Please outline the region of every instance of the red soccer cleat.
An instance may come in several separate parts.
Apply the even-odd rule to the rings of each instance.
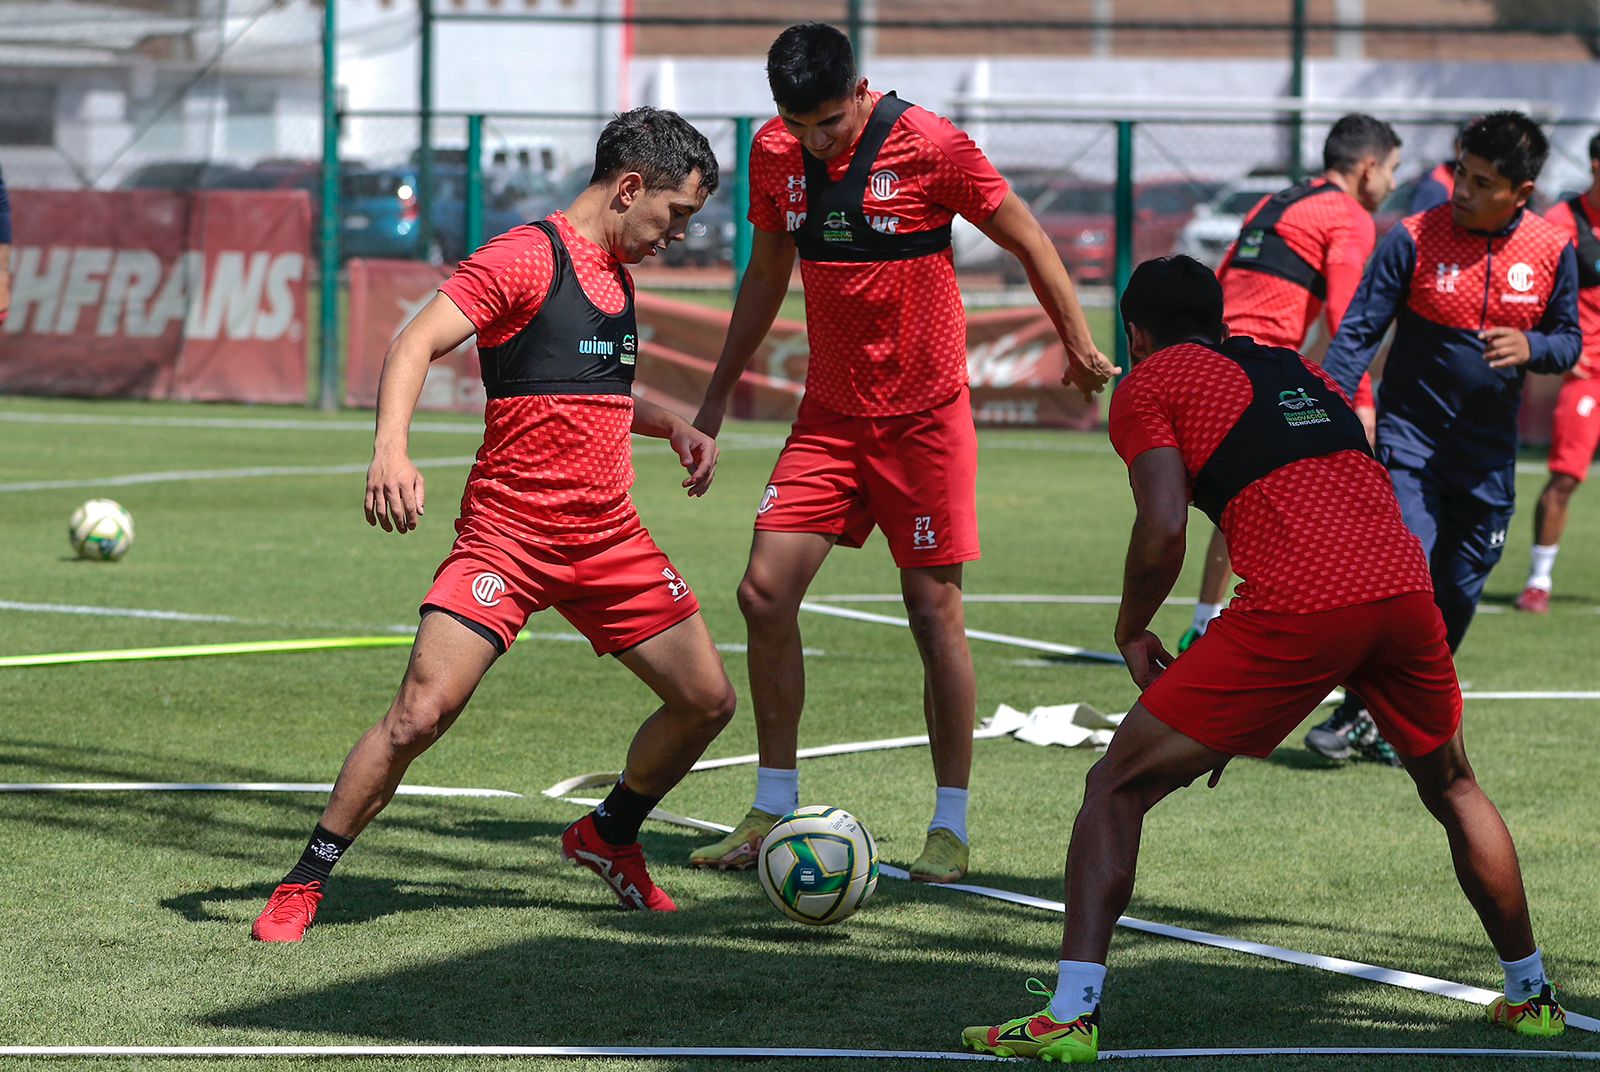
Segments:
[[[313,881],[305,884],[283,883],[276,888],[264,909],[252,926],[251,935],[254,940],[272,942],[300,942],[314,921],[318,906],[324,895],[322,882]]]
[[[596,833],[592,813],[569,826],[562,834],[562,855],[575,866],[585,866],[603,878],[625,908],[669,912],[678,910],[671,897],[655,885],[647,869],[641,846],[636,842],[627,846],[614,846],[605,841]]]
[[[1530,586],[1525,589],[1515,602],[1515,609],[1521,612],[1540,614],[1548,614],[1550,609],[1550,590]]]

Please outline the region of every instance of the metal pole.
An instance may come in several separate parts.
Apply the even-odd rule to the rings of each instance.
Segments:
[[[338,407],[339,356],[338,349],[338,318],[339,126],[336,73],[336,21],[334,0],[324,0],[322,109],[323,137],[320,219],[320,292],[318,356],[319,368],[318,407],[327,412]]]
[[[864,62],[863,17],[862,0],[848,0],[847,9],[847,33],[857,60],[858,66]]]
[[[1115,181],[1115,229],[1114,274],[1115,285],[1114,302],[1119,300],[1132,274],[1134,250],[1134,121],[1120,119],[1117,123],[1117,169]],[[1124,369],[1130,368],[1127,337],[1117,317],[1113,315],[1116,365]]]
[[[433,158],[432,145],[433,93],[433,0],[420,0],[419,119],[418,182],[418,251],[426,258],[433,239],[433,229],[431,215],[433,208]]]
[[[733,247],[733,270],[732,291],[735,299],[751,257],[753,241],[753,226],[747,217],[750,186],[749,178],[753,122],[749,116],[735,118],[736,169],[733,178],[733,209],[735,228]]]
[[[1298,102],[1304,96],[1304,75],[1306,47],[1306,0],[1292,0],[1291,67],[1289,95]],[[1304,166],[1302,149],[1304,113],[1300,105],[1290,114],[1288,170],[1291,180],[1297,184],[1304,178]]]
[[[484,242],[484,189],[482,167],[483,125],[484,117],[479,113],[467,116],[467,134],[465,188],[465,236],[464,249],[467,254],[476,251]]]

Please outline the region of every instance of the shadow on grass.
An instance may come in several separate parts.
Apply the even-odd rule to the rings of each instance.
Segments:
[[[316,921],[317,929],[369,922],[398,913],[483,908],[529,908],[580,911],[609,906],[601,903],[558,900],[532,896],[524,889],[459,882],[411,881],[352,876],[332,882]],[[245,886],[219,887],[162,899],[159,905],[194,923],[237,922],[242,914],[220,907],[244,901],[257,910],[265,903],[266,885],[253,883]]]

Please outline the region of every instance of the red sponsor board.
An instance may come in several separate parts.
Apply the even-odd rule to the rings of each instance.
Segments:
[[[307,397],[306,285],[311,209],[304,191],[15,191],[11,193],[15,220],[11,309],[0,338],[0,391],[35,394],[302,403]]]
[[[1050,322],[1037,308],[976,313],[969,317],[969,360],[975,412],[980,423],[1084,428],[1094,426],[1098,410],[1059,382],[1065,367],[1065,354]],[[730,313],[641,291],[636,295],[642,352],[635,386],[638,394],[687,415],[699,405],[728,327]],[[347,356],[346,405],[369,407],[375,403],[384,352],[401,326],[429,300],[448,272],[415,261],[350,261],[350,348]],[[778,319],[764,338],[730,404],[730,417],[791,420],[797,408],[809,357],[803,323]],[[432,365],[418,406],[427,409],[481,412],[484,399],[475,350],[470,341]]]

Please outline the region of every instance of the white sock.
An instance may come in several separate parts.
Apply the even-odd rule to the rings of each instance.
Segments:
[[[1548,592],[1553,589],[1552,572],[1559,549],[1559,545],[1542,545],[1534,544],[1531,549],[1530,572],[1525,587],[1541,589]]]
[[[1058,964],[1058,981],[1049,1008],[1050,1015],[1059,1023],[1068,1023],[1093,1010],[1100,1004],[1107,970],[1105,965],[1088,962],[1061,960]]]
[[[782,816],[798,807],[798,786],[799,778],[797,769],[778,769],[757,766],[758,781],[754,807],[770,814]]]
[[[1505,986],[1505,995],[1509,1003],[1518,1004],[1524,1002],[1540,993],[1546,983],[1541,951],[1537,950],[1532,955],[1522,960],[1511,962],[1500,962],[1504,972]]]
[[[1221,604],[1199,602],[1196,606],[1191,626],[1200,634],[1204,634],[1210,622],[1221,614]]]
[[[936,809],[928,831],[942,828],[950,830],[964,843],[968,843],[967,822],[968,799],[969,793],[967,789],[939,786],[936,790]]]

